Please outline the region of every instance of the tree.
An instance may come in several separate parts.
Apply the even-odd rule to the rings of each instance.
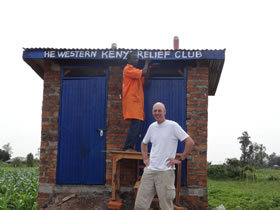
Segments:
[[[28,167],[33,167],[33,162],[34,158],[32,153],[29,153],[27,156],[27,158],[26,163]]]
[[[19,158],[15,158],[12,163],[15,168],[21,166],[22,164],[20,159]]]
[[[280,156],[277,156],[275,152],[272,153],[272,154],[268,156],[268,162],[269,160],[268,164],[271,168],[273,166],[276,165],[280,166]]]
[[[266,165],[265,160],[268,159],[268,156],[266,152],[266,147],[262,144],[254,143],[250,141],[250,137],[251,138],[246,131],[242,133],[242,136],[238,137],[239,142],[241,145],[241,149],[242,153],[240,159],[241,165],[244,166],[248,165],[256,167],[265,167]]]
[[[11,156],[12,154],[12,146],[11,148],[10,143],[8,143],[2,146],[3,150],[10,154]]]
[[[253,148],[249,149],[249,146],[253,143],[250,140],[251,137],[249,136],[247,131],[244,131],[242,134],[242,136],[238,137],[239,143],[241,144],[241,148],[240,148],[242,153],[240,159],[240,161],[242,165],[246,165],[249,164],[249,160],[251,155],[252,149]]]
[[[255,144],[258,146],[255,146],[255,160],[258,166],[262,167],[266,165],[264,160],[266,160],[264,159],[268,157],[268,156],[266,152],[266,148],[263,144],[257,145],[259,144]]]
[[[11,155],[7,152],[4,150],[0,149],[0,161],[5,161],[10,159]]]

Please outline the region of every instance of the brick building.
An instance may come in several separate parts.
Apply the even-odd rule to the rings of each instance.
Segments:
[[[128,128],[128,123],[122,119],[121,95],[122,81],[122,70],[126,62],[126,54],[131,51],[137,51],[140,60],[139,68],[143,67],[145,58],[149,56],[154,64],[150,79],[144,89],[145,93],[145,108],[146,118],[144,124],[143,135],[152,121],[151,108],[154,102],[160,101],[166,104],[167,112],[167,118],[177,121],[192,137],[196,143],[192,154],[183,165],[182,175],[181,204],[190,209],[206,209],[208,204],[207,185],[207,154],[208,96],[214,96],[218,85],[224,62],[225,50],[178,50],[178,41],[174,40],[174,50],[106,49],[63,49],[41,48],[24,49],[23,56],[24,61],[44,80],[44,87],[42,113],[42,123],[38,203],[40,207],[47,207],[59,194],[76,193],[90,194],[95,196],[96,207],[103,208],[101,202],[106,203],[111,195],[112,173],[112,155],[109,151],[119,151],[123,146]],[[126,194],[121,196],[127,204],[133,206],[132,187],[136,180],[136,160],[121,160],[121,192]],[[184,145],[178,145],[178,152],[182,152]],[[137,150],[141,150],[138,143]]]

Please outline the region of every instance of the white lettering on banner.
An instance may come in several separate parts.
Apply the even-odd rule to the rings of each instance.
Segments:
[[[91,51],[91,57],[95,58],[97,54],[97,51]]]
[[[175,58],[180,58],[181,54],[180,56],[180,51],[176,51],[175,54]]]
[[[89,51],[85,51],[85,57],[90,57],[90,52]]]
[[[163,51],[159,51],[158,54],[158,58],[163,58]]]
[[[116,54],[116,58],[122,58],[123,51],[117,51]]]
[[[143,51],[138,51],[137,54],[138,58],[139,58],[143,59],[144,57],[143,55]]]
[[[53,58],[55,58],[55,51],[45,51],[44,53],[44,57]]]
[[[149,52],[148,51],[144,51],[144,58],[148,58],[149,56]]]
[[[115,51],[109,51],[109,58],[112,58],[110,59],[115,58]]]
[[[198,58],[202,57],[202,55],[201,51],[196,51],[196,58]]]
[[[128,55],[130,51],[126,51],[126,53],[124,50],[124,55],[123,59],[127,59],[127,55]]]
[[[186,56],[185,52],[182,52],[182,58],[187,58],[187,54]]]
[[[169,55],[170,57],[170,51],[165,51],[164,54],[164,58],[168,57]]]
[[[44,57],[49,58],[55,58],[56,56],[59,58],[87,58],[108,59],[121,59],[125,60],[127,59],[127,55],[133,51],[126,51],[120,50],[122,51],[110,50],[104,50],[98,51],[100,50],[93,51],[85,50],[71,50],[69,51],[44,51]],[[201,58],[203,55],[201,51],[185,51],[181,50],[177,51],[151,51],[145,50],[143,51],[141,50],[136,52],[139,59],[145,59],[149,57],[149,58],[154,59],[166,59],[164,58],[173,59],[182,59]]]
[[[108,58],[108,51],[102,51],[101,59],[102,58]]]
[[[58,57],[60,57],[64,58],[65,56],[65,51],[58,51],[57,54],[58,52]]]
[[[193,58],[195,56],[193,51],[189,52],[191,51],[188,52],[188,57],[191,58]],[[192,56],[191,54],[192,52]]]

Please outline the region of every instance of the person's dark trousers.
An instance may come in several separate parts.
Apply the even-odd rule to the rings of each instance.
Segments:
[[[123,151],[127,150],[128,149],[134,149],[135,146],[141,134],[142,130],[143,121],[141,120],[136,119],[132,119],[131,122],[130,126],[126,140],[125,145],[123,149]]]

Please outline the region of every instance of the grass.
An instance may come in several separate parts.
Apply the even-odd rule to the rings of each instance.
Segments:
[[[37,209],[37,204],[38,182],[38,168],[25,168],[1,167],[0,170],[0,210],[17,209],[23,210],[28,209]]]
[[[242,209],[263,210],[273,210],[280,209],[280,170],[264,169],[256,170],[255,174],[251,174],[248,179],[238,180],[229,180],[231,179],[222,180],[208,179],[208,200],[209,210],[223,204],[226,209],[228,210],[232,209],[237,210]]]
[[[241,179],[214,179],[208,178],[208,198],[209,210],[223,204],[227,210],[272,210],[280,210],[280,170],[270,169],[258,169],[256,172],[249,174],[248,178],[240,180]],[[38,177],[38,167],[29,168],[25,167],[15,168],[7,166],[1,165],[0,172],[0,210],[17,209],[37,209]]]

